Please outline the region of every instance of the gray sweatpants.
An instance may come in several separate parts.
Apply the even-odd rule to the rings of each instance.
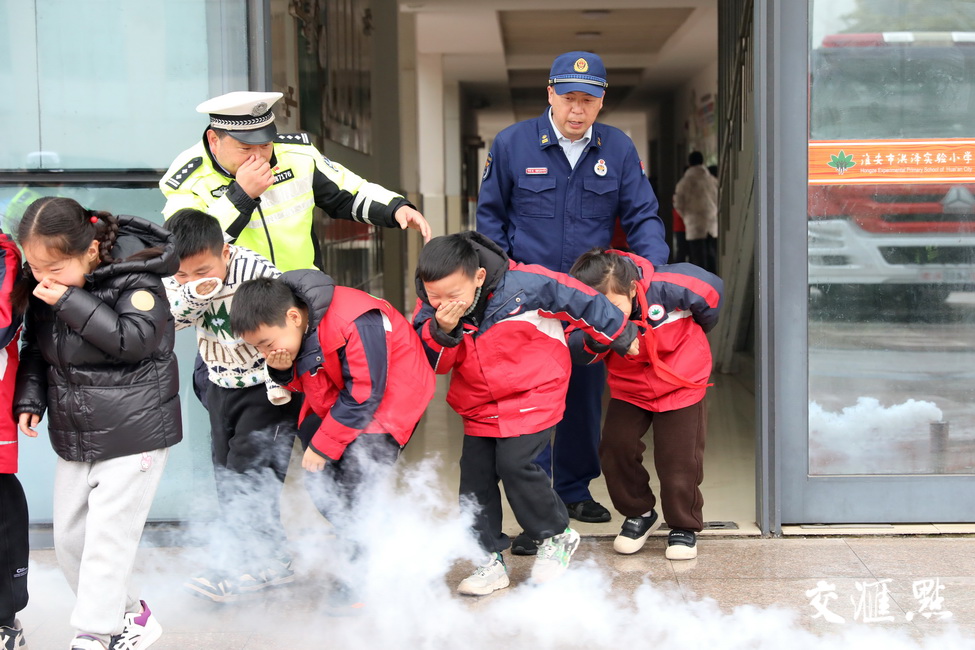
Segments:
[[[140,611],[140,603],[129,584],[145,522],[169,455],[166,448],[139,454],[92,462],[73,462],[58,458],[55,475],[53,527],[56,556],[62,572],[78,599],[69,621],[78,634],[86,633],[103,637],[121,633],[125,614]]]

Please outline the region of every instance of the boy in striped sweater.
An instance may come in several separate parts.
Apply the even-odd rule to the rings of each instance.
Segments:
[[[195,576],[184,584],[195,594],[221,603],[295,580],[286,546],[287,540],[280,522],[279,499],[296,433],[300,400],[291,400],[291,393],[267,379],[264,360],[257,350],[230,332],[230,305],[239,286],[249,279],[280,276],[280,271],[265,258],[245,248],[226,243],[219,222],[209,214],[193,209],[183,209],[174,214],[165,224],[173,236],[180,265],[178,273],[164,281],[177,329],[195,327],[199,352],[208,370],[205,399],[210,418],[212,459],[220,514],[217,523],[223,531],[210,546],[211,568],[205,575]]]

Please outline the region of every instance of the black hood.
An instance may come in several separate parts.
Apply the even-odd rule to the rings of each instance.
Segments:
[[[494,290],[502,278],[509,265],[509,258],[499,246],[487,237],[475,231],[465,231],[458,234],[470,241],[477,252],[480,266],[486,269],[486,276],[481,295],[485,297]],[[422,282],[416,274],[415,284],[418,297],[424,302],[429,303],[427,295]]]
[[[283,273],[280,278],[294,293],[299,300],[308,308],[309,324],[309,330],[317,327],[330,305],[334,294],[335,282],[329,275],[317,270],[294,270]]]
[[[139,217],[118,214],[119,231],[110,255],[119,262],[100,266],[90,276],[96,281],[110,277],[132,273],[150,273],[165,277],[175,274],[179,268],[179,260],[176,255],[171,233],[161,226]],[[150,257],[127,261],[127,258],[149,248],[160,248],[160,254]]]

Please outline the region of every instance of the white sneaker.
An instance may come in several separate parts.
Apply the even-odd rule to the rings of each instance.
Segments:
[[[106,650],[106,645],[96,638],[88,635],[77,635],[72,641],[70,648],[70,650]]]
[[[509,586],[509,579],[506,566],[499,553],[493,553],[487,559],[484,564],[480,565],[472,574],[458,585],[457,592],[464,595],[480,596],[487,595],[495,591]]]
[[[15,619],[12,627],[0,626],[0,650],[27,650],[27,645],[24,637],[22,625],[18,619]]]
[[[535,561],[532,568],[531,575],[532,582],[538,584],[554,580],[564,573],[572,556],[580,544],[580,534],[571,528],[566,528],[564,532],[543,540],[539,546]]]
[[[125,615],[125,624],[121,633],[112,637],[108,650],[143,650],[159,639],[162,633],[162,628],[144,601],[140,601],[142,608],[140,613],[130,613]]]

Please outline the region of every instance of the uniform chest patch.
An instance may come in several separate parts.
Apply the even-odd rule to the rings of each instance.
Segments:
[[[653,304],[648,307],[648,318],[653,321],[658,321],[662,319],[667,314],[663,306],[659,304]]]
[[[274,185],[294,178],[294,174],[292,170],[289,169],[282,172],[278,173],[274,175]]]
[[[525,173],[528,175],[545,175],[549,172],[547,167],[530,167],[525,169]]]

